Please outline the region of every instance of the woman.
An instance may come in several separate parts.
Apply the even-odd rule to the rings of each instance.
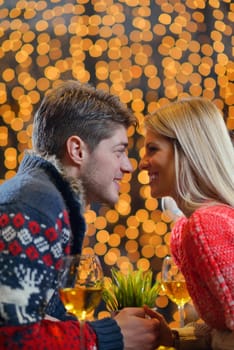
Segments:
[[[234,149],[223,117],[213,102],[200,98],[188,98],[167,105],[156,111],[153,115],[146,117],[145,124],[146,131],[145,140],[145,154],[140,163],[140,169],[148,171],[152,196],[156,198],[170,196],[175,200],[179,208],[185,214],[176,222],[171,235],[171,252],[176,262],[185,276],[189,292],[196,308],[201,317],[212,330],[212,349],[234,349]]]

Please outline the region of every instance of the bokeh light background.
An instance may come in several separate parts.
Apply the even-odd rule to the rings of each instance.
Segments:
[[[89,82],[100,88],[115,94],[135,112],[140,124],[139,130],[129,129],[129,153],[135,172],[125,177],[121,187],[120,199],[114,208],[98,205],[93,206],[86,212],[87,226],[87,233],[84,244],[86,252],[93,251],[99,255],[107,275],[113,265],[122,269],[128,267],[154,270],[156,279],[160,280],[160,271],[163,259],[169,252],[168,244],[173,223],[168,212],[161,210],[160,201],[151,198],[146,172],[138,172],[138,162],[143,149],[143,117],[158,107],[183,96],[204,96],[214,102],[222,112],[230,130],[234,130],[234,37],[233,33],[234,21],[234,3],[230,0],[186,0],[182,1],[170,0],[91,0],[52,0],[48,1],[0,0],[0,179],[0,183],[15,175],[26,148],[31,148],[31,139],[33,115],[41,99],[46,91],[63,80],[78,79],[82,82]],[[155,302],[159,309],[171,311],[167,316],[172,325],[176,325],[178,314],[165,296],[161,295]]]

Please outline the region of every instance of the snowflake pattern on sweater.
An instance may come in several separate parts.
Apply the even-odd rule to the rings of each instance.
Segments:
[[[0,227],[1,231],[0,246],[0,262],[1,266],[0,287],[0,301],[2,304],[2,311],[4,314],[4,320],[0,320],[0,323],[11,324],[11,320],[16,324],[22,324],[38,321],[38,314],[41,314],[41,319],[43,316],[43,311],[39,302],[44,300],[45,306],[57,285],[57,279],[59,266],[63,250],[68,251],[70,238],[69,229],[69,223],[67,211],[64,211],[58,215],[57,222],[55,227],[48,227],[31,219],[19,212],[7,214],[7,213],[0,214]],[[30,261],[33,267],[28,266]],[[60,231],[62,239],[60,237]]]

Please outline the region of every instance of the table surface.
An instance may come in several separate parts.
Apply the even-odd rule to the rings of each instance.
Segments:
[[[208,345],[209,341],[208,331],[203,328],[201,325],[200,329],[201,327],[200,331],[198,326],[198,329],[193,326],[187,326],[189,327],[179,328],[172,328],[175,329],[179,332],[180,340],[180,350],[211,350],[210,346]],[[157,349],[163,349],[163,347],[159,348]]]

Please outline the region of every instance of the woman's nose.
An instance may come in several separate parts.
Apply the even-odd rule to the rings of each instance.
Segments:
[[[149,163],[147,159],[144,157],[140,160],[139,165],[139,169],[142,170],[146,169],[148,167],[148,163]]]

